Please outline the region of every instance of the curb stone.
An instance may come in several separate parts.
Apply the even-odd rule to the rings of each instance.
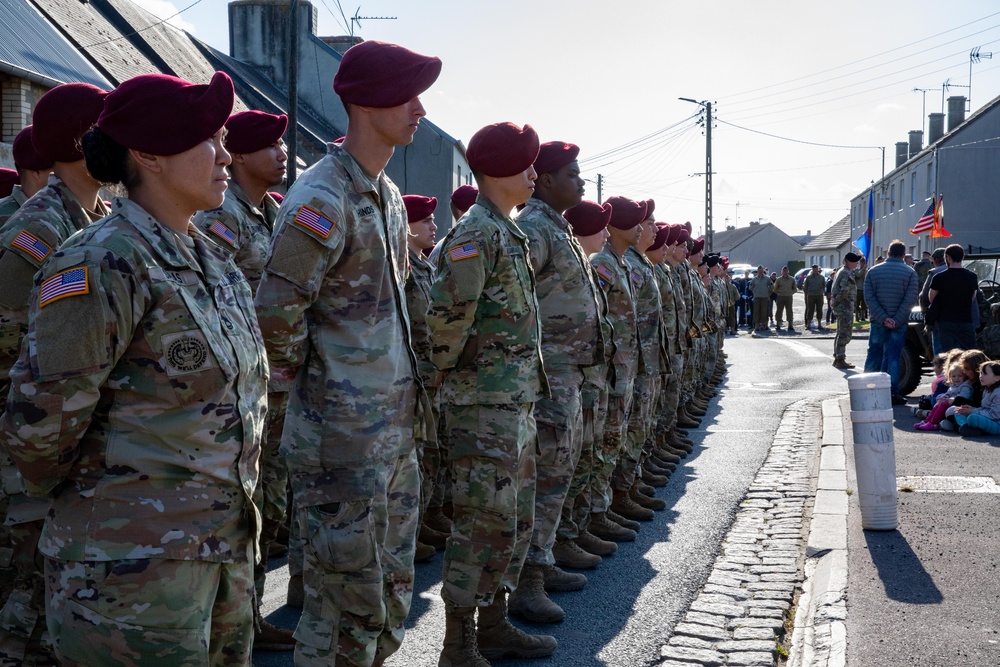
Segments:
[[[805,399],[790,405],[783,414],[766,459],[752,482],[721,547],[706,583],[661,648],[658,667],[691,667],[695,665],[716,665],[720,667],[772,667],[777,662],[777,640],[782,631],[786,614],[803,579],[801,563],[806,541],[806,517],[813,498],[816,461],[820,450],[822,406],[818,399]]]

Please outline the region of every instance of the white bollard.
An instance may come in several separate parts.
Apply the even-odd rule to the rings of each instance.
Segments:
[[[889,375],[885,373],[866,373],[854,375],[848,378],[851,406],[851,416],[854,445],[854,456],[863,530],[896,530],[898,526],[896,476],[894,452],[893,423]]]

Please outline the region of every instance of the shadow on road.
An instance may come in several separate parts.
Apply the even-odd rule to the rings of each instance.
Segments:
[[[888,597],[893,600],[913,604],[940,604],[945,598],[900,530],[895,531],[863,531],[870,556]]]

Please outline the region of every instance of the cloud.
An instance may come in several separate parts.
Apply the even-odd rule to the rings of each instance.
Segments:
[[[904,110],[904,106],[897,103],[887,102],[888,103],[883,103],[876,106],[876,112],[881,113],[895,113]]]
[[[181,10],[171,2],[164,0],[133,0],[134,3],[150,13],[161,19],[167,19],[167,23],[172,26],[189,32],[193,34],[197,33],[195,25],[185,20],[182,14],[177,13]]]

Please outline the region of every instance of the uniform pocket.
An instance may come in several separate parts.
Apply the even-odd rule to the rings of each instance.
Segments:
[[[316,506],[307,509],[307,526],[309,538],[317,556],[327,570],[340,573],[355,572],[373,563],[376,557],[376,549],[371,500],[355,500]]]

